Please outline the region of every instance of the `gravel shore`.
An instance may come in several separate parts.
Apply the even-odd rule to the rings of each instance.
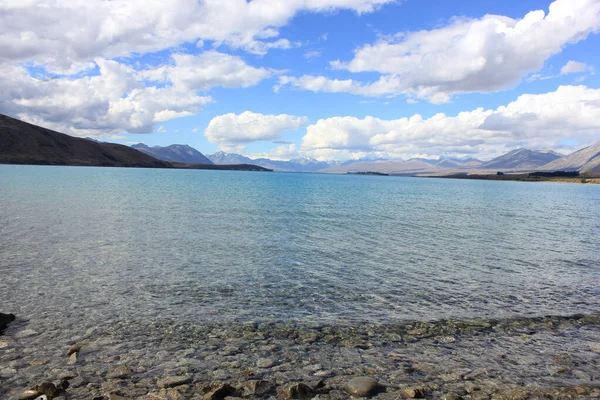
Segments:
[[[396,324],[313,325],[307,322],[230,323],[201,325],[163,319],[136,321],[115,319],[64,340],[59,320],[41,330],[19,316],[0,337],[0,399],[36,398],[117,400],[128,399],[151,399],[155,400],[249,398],[303,399],[344,399],[352,397],[374,397],[378,399],[420,398],[433,399],[543,399],[600,398],[600,315],[574,315],[533,318],[483,319],[457,321],[413,322]]]

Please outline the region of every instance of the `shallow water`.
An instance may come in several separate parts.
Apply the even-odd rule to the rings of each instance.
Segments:
[[[597,317],[600,310],[600,187],[592,186],[366,176],[68,167],[0,166],[0,311],[15,313],[19,318],[0,339],[0,378],[21,391],[30,382],[54,378],[70,368],[87,377],[93,393],[102,393],[102,379],[113,364],[129,363],[142,381],[140,392],[147,391],[157,377],[180,372],[201,373],[194,381],[241,379],[260,357],[275,356],[286,366],[263,371],[265,376],[296,380],[299,369],[333,358],[341,345],[340,368],[322,366],[310,372],[334,377],[376,371],[392,383],[390,354],[399,351],[414,364],[436,365],[446,357],[447,366],[432,374],[431,380],[465,365],[476,369],[497,370],[503,350],[518,361],[502,368],[504,380],[513,381],[522,373],[526,382],[564,386],[598,379],[598,346],[599,322],[570,325],[558,331],[536,330],[536,335],[495,333],[491,343],[471,332],[450,331],[457,341],[449,351],[418,341],[415,346],[366,326],[409,326],[417,321],[530,318],[580,313]],[[295,335],[279,337],[280,322],[290,331],[346,326],[353,330],[312,344]],[[249,327],[265,326],[267,337],[245,337],[245,351],[230,354],[228,337]],[[94,342],[82,365],[67,366],[63,351],[82,338]],[[548,375],[557,355],[567,347],[581,369]],[[483,346],[496,356],[488,360],[477,360]],[[425,371],[405,380],[426,379]]]
[[[592,186],[336,175],[64,167],[0,166],[0,264],[3,275],[0,285],[0,301],[4,309],[20,315],[43,315],[58,319],[81,318],[91,321],[114,316],[147,318],[161,315],[186,320],[236,321],[305,320],[325,322],[427,320],[489,316],[529,316],[597,311],[600,297],[600,188]]]

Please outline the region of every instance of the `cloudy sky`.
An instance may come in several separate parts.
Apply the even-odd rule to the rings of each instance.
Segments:
[[[464,155],[489,158],[520,146],[566,152],[600,141],[600,0],[486,0],[110,0],[0,0],[0,112],[8,115],[74,135],[128,144],[142,142],[150,145],[189,144],[206,154],[220,150],[281,159],[312,157],[325,161],[366,157],[409,158],[415,156]]]

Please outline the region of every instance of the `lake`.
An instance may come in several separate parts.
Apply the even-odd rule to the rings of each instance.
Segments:
[[[139,350],[145,336],[153,337],[159,329],[176,324],[181,331],[199,326],[252,326],[276,324],[298,327],[389,325],[447,320],[538,318],[543,316],[596,315],[600,310],[600,192],[599,186],[372,176],[150,169],[19,166],[0,165],[0,311],[14,313],[21,319],[7,330],[8,347],[20,355],[13,370],[25,372],[12,378],[17,386],[48,368],[18,364],[28,348],[56,368],[64,363],[62,352],[74,342],[94,335],[106,341],[107,353]],[[165,358],[138,369],[154,376],[167,370]],[[159,351],[163,338],[148,341],[148,351]],[[179,344],[190,340],[191,333],[179,332]],[[597,337],[596,327],[589,333]]]

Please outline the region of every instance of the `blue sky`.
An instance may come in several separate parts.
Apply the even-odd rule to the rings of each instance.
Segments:
[[[599,57],[600,0],[510,1],[323,0],[319,1],[234,0],[197,2],[177,0],[165,6],[134,0],[125,7],[101,1],[55,3],[36,0],[24,5],[10,2],[0,6],[0,112],[77,136],[88,136],[125,144],[142,142],[151,145],[188,144],[207,154],[220,150],[282,159],[309,157],[325,160],[369,157],[408,158],[415,156],[466,155],[489,158],[521,146],[567,152],[600,140],[600,106]]]

